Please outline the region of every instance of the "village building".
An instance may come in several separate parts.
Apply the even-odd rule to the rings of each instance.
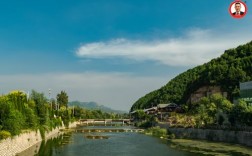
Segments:
[[[181,112],[181,107],[174,103],[169,103],[167,104],[159,104],[156,106],[149,108],[147,108],[143,110],[146,114],[155,116],[160,120],[162,121],[163,120],[169,117],[169,114],[172,112]],[[135,115],[136,111],[137,112],[136,110],[131,112],[130,113],[133,119]]]
[[[157,107],[150,107],[152,108],[144,109],[144,111],[145,113],[151,115],[152,115],[156,114],[157,110]]]
[[[252,106],[252,81],[250,81],[248,82],[240,83],[240,99],[245,100],[243,101],[247,102],[247,104]]]

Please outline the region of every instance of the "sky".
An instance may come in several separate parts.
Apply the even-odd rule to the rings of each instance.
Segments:
[[[251,10],[252,2],[246,1],[248,9],[247,15],[242,19],[234,19],[229,15],[228,8],[232,1],[228,0],[215,1],[209,0],[196,0],[192,1],[184,0],[175,1],[167,0],[76,0],[35,0],[12,0],[6,1],[0,0],[0,94],[6,94],[12,90],[37,91],[42,92],[48,97],[48,90],[52,89],[52,98],[63,89],[68,93],[70,101],[76,100],[83,101],[94,101],[98,103],[115,109],[128,111],[134,102],[146,94],[161,87],[178,74],[219,56],[227,49],[234,48],[241,44],[244,44],[252,40],[252,14]]]

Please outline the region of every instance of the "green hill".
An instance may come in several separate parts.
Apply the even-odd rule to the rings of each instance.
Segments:
[[[73,102],[70,102],[69,101],[68,106],[72,107],[70,106],[79,106],[79,107],[91,110],[100,110],[104,112],[111,113],[115,113],[122,114],[127,113],[127,112],[119,110],[115,110],[110,108],[103,105],[100,105],[95,102],[85,102],[75,101],[71,101]]]
[[[132,110],[147,108],[160,103],[174,102],[178,104],[182,104],[186,103],[191,94],[198,89],[203,86],[220,86],[222,91],[228,92],[228,99],[232,100],[234,97],[239,96],[239,82],[242,82],[252,80],[252,42],[243,45],[236,47],[238,48],[226,50],[220,57],[213,59],[209,62],[204,64],[188,70],[180,74],[171,80],[164,86],[157,90],[153,91],[142,97],[134,103],[131,109]]]

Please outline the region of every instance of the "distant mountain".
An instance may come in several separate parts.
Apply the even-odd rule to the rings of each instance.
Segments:
[[[127,113],[127,112],[119,110],[115,110],[110,108],[103,105],[99,105],[98,103],[94,102],[83,102],[77,101],[71,101],[73,102],[69,102],[68,105],[69,106],[78,106],[82,108],[93,110],[99,110],[110,113],[116,113],[120,114]]]

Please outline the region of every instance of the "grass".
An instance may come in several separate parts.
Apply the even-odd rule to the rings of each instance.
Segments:
[[[170,139],[171,147],[173,148],[177,148],[181,150],[184,150],[189,151],[195,153],[199,153],[206,155],[241,155],[252,156],[252,148],[247,147],[243,146],[225,143],[219,143],[206,141],[198,140],[179,139],[172,139],[171,141]]]
[[[167,136],[167,130],[163,128],[157,127],[153,127],[146,129],[144,132],[144,134],[153,136],[158,137],[166,138]]]

